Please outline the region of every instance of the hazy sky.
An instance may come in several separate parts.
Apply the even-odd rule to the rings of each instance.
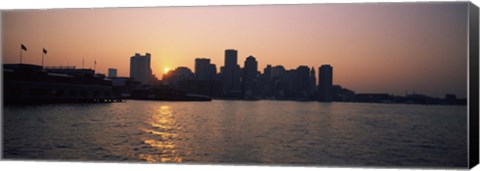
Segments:
[[[406,90],[433,96],[443,97],[445,93],[453,93],[460,97],[465,97],[467,80],[467,2],[456,2],[454,3],[394,3],[286,5],[237,6],[185,7],[86,9],[29,10],[3,11],[2,35],[3,63],[18,63],[20,55],[20,43],[26,44],[28,51],[23,54],[23,63],[41,64],[41,52],[43,47],[48,50],[45,62],[47,66],[67,65],[81,67],[83,57],[85,61],[85,67],[92,68],[95,59],[97,72],[106,73],[108,68],[117,68],[120,76],[129,76],[129,58],[137,52],[143,54],[147,52],[152,53],[152,71],[160,78],[166,68],[186,66],[194,70],[194,58],[201,57],[209,58],[219,67],[224,65],[224,49],[237,49],[239,54],[238,62],[242,67],[246,56],[253,55],[258,60],[260,72],[268,64],[285,66],[289,70],[301,65],[314,66],[318,74],[318,67],[323,64],[331,64],[334,69],[334,83],[361,93],[387,93],[403,95]]]

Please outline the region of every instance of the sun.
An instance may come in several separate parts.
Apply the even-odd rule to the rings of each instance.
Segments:
[[[164,70],[165,73],[168,73],[170,70],[169,66],[168,68],[167,66]]]

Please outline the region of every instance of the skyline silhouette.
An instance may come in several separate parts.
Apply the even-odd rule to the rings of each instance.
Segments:
[[[282,65],[289,70],[301,65],[315,66],[328,63],[336,68],[334,84],[338,84],[360,92],[381,93],[386,92],[398,95],[404,95],[405,91],[421,93],[436,97],[443,97],[446,93],[457,94],[458,98],[466,96],[466,32],[465,9],[468,3],[456,2],[455,3],[403,4],[355,4],[258,6],[186,7],[127,9],[85,9],[8,11],[4,13],[3,63],[19,63],[19,44],[24,43],[29,50],[22,54],[24,63],[41,64],[42,48],[48,49],[48,53],[45,57],[45,66],[62,66],[69,65],[80,66],[83,58],[86,68],[96,68],[97,72],[106,73],[109,68],[116,68],[119,76],[128,76],[129,67],[128,58],[135,52],[151,52],[152,73],[161,78],[167,68],[174,69],[176,65],[194,68],[194,58],[206,57],[215,65],[218,73],[223,62],[223,49],[234,48],[239,49],[238,62],[251,55],[257,58],[259,71],[269,64],[273,66]],[[243,68],[243,61],[237,64]],[[260,12],[265,15],[257,16]]]
[[[110,102],[120,101],[124,98],[130,99],[180,101],[209,101],[213,99],[246,100],[283,100],[306,101],[335,102],[391,103],[418,104],[465,105],[467,98],[457,98],[456,94],[446,93],[443,98],[433,97],[415,92],[401,96],[388,93],[372,93],[356,92],[333,82],[333,67],[328,64],[322,64],[318,69],[318,85],[316,81],[317,75],[313,66],[310,70],[309,66],[301,65],[294,69],[286,69],[281,65],[274,66],[268,65],[263,69],[263,73],[259,71],[256,58],[252,56],[246,57],[244,68],[240,68],[237,59],[238,50],[228,48],[225,52],[225,66],[221,66],[221,70],[218,74],[215,69],[216,65],[211,63],[209,58],[195,58],[195,65],[194,72],[187,67],[181,66],[169,71],[159,80],[152,73],[150,62],[151,53],[142,54],[136,53],[130,59],[130,77],[116,77],[116,68],[109,68],[108,78],[104,73],[96,73],[94,69],[77,68],[73,66],[46,67],[32,64],[4,64],[4,74],[8,75],[6,81],[8,85],[8,100],[14,103],[33,102],[52,93],[56,98],[47,98],[45,102],[54,102],[63,98],[70,101]],[[106,89],[92,89],[88,91],[79,88],[83,79],[83,84],[91,86],[96,83],[101,83]],[[49,82],[61,80],[79,85],[64,87],[51,85],[47,89]],[[16,80],[23,80],[25,85],[12,86]],[[26,47],[23,43],[20,47],[22,51],[26,51]],[[30,85],[43,85],[43,89]],[[64,94],[66,90],[70,94]],[[81,97],[78,97],[78,90]]]

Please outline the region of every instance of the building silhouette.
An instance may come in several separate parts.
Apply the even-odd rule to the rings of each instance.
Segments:
[[[147,53],[143,56],[138,53],[134,54],[136,55],[130,58],[130,78],[133,80],[138,81],[142,84],[152,84],[154,81],[154,76],[152,75],[152,71],[150,65],[151,58],[151,54]]]
[[[332,102],[333,98],[333,68],[329,65],[323,65],[319,67],[319,91],[318,89],[319,96],[319,101],[326,102]]]
[[[308,97],[309,84],[310,80],[310,70],[308,66],[302,65],[303,66],[298,66],[296,70],[296,77],[294,83],[295,96],[299,97],[304,98]]]
[[[244,67],[242,77],[242,91],[245,99],[246,98],[250,98],[255,95],[256,95],[257,84],[258,78],[258,63],[255,58],[256,57],[250,56],[248,57],[247,57],[244,63]]]
[[[225,62],[221,75],[222,80],[225,94],[238,94],[240,91],[240,68],[238,64],[237,63],[237,57],[238,53],[237,50],[232,49],[228,49],[226,50],[225,51]]]
[[[271,68],[271,77],[272,79],[276,78],[278,79],[284,77],[285,72],[285,68],[281,65],[278,65]]]
[[[144,88],[153,87],[164,87],[159,89],[157,93],[169,94],[182,93],[191,97],[202,97],[226,99],[238,99],[255,100],[260,99],[283,100],[310,101],[317,100],[323,102],[339,101],[344,102],[400,103],[429,104],[453,104],[466,105],[466,98],[459,99],[453,94],[447,94],[444,99],[429,97],[425,95],[417,94],[406,95],[405,97],[386,94],[387,93],[361,93],[357,94],[353,91],[338,85],[333,85],[333,68],[330,64],[321,65],[318,69],[318,83],[315,68],[305,65],[301,65],[294,69],[287,69],[281,65],[272,66],[270,63],[263,69],[263,73],[258,71],[258,60],[253,56],[248,56],[244,62],[244,68],[240,68],[238,64],[238,54],[237,50],[231,49],[226,49],[225,55],[224,65],[219,67],[220,71],[217,74],[216,66],[207,58],[195,58],[195,72],[186,67],[179,67],[165,74],[161,82],[162,86],[154,85],[139,85],[139,83],[146,84],[151,83],[155,78],[150,69],[150,54],[148,53],[144,56],[137,53],[131,57],[131,68],[130,75],[132,80],[122,77],[107,79],[112,81],[115,94],[127,94],[135,90],[142,90],[144,94],[149,92]],[[67,72],[72,75],[94,75],[94,77],[103,79],[102,74],[95,74],[93,70],[54,69],[46,67],[45,71],[55,71],[55,73],[63,73]],[[108,77],[115,77],[117,71],[111,67],[108,71]]]
[[[210,59],[206,58],[196,58],[195,61],[195,78],[198,80],[205,81],[216,80],[217,76],[216,75],[217,73],[215,64],[211,64],[210,61]]]
[[[309,92],[308,91],[309,95],[313,96],[317,91],[316,78],[316,73],[314,68],[313,66],[310,70],[309,85],[309,90],[308,88]]]
[[[264,69],[263,73],[266,79],[271,79],[272,68],[270,64],[268,64]]]
[[[260,92],[260,96],[264,98],[272,98],[272,93],[271,88],[272,90],[271,72],[271,68],[272,68],[270,64],[269,64],[263,69],[263,73],[260,73],[259,76],[258,80],[259,80],[257,87],[259,88]]]
[[[195,78],[194,73],[187,67],[179,66],[181,67],[177,67],[175,70],[171,71],[164,75],[164,79],[163,77],[162,81],[166,82],[164,83],[175,88],[180,88],[181,84],[180,86],[181,81],[192,80]]]
[[[29,64],[3,64],[3,74],[4,78],[3,83],[4,93],[3,97],[5,104],[26,103],[36,104],[43,103],[87,102],[111,102],[120,100],[113,92],[112,81],[110,80],[95,76],[95,71],[91,69],[78,69],[73,66],[64,66],[46,67]]]
[[[272,87],[273,95],[277,97],[281,97],[285,96],[284,91],[283,91],[286,86],[285,79],[285,72],[286,72],[285,68],[281,65],[278,65],[271,68],[271,75]]]
[[[117,69],[113,68],[109,68],[108,71],[108,76],[109,78],[113,78],[117,77]]]
[[[356,96],[355,92],[346,88],[341,87],[343,86],[337,85],[333,85],[333,101],[351,102],[355,100],[355,96]]]
[[[296,81],[298,80],[296,69],[290,69],[285,71],[285,76],[283,80],[280,81],[282,81],[284,86],[281,89],[283,93],[287,98],[294,97],[296,96],[296,89],[297,85]]]

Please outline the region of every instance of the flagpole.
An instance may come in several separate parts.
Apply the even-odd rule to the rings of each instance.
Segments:
[[[42,69],[44,66],[44,53],[42,51]]]
[[[23,52],[24,50],[27,51],[27,49],[23,44],[22,42],[20,45],[20,64],[22,64]]]
[[[47,53],[47,51],[44,47],[42,50],[42,69],[44,66],[44,58]]]
[[[20,64],[22,64],[22,59],[23,51],[20,47]]]

